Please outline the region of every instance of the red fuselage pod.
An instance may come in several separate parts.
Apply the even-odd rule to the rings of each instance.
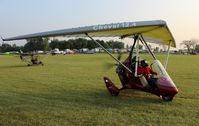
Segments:
[[[174,96],[178,93],[178,89],[177,88],[171,79],[167,77],[159,77],[156,83],[157,83],[158,91],[160,95],[165,96]]]

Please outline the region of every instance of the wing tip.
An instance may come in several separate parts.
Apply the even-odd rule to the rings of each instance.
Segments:
[[[3,39],[3,38],[0,34],[0,39],[1,37],[2,41],[5,41],[5,39]]]

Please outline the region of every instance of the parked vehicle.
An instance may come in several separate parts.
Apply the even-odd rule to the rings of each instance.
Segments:
[[[51,54],[54,55],[61,54],[61,53],[58,48],[53,49],[55,50],[51,50]]]

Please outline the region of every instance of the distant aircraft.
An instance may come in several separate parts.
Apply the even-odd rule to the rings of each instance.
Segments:
[[[25,62],[28,66],[38,65],[42,65],[43,66],[44,65],[40,58],[40,56],[36,54],[32,53],[22,53],[24,52],[20,50],[18,54],[16,55],[20,55],[19,56],[21,60],[21,61]]]
[[[174,38],[171,33],[165,21],[161,20],[155,20],[153,21],[127,22],[121,23],[116,23],[100,25],[97,25],[82,27],[67,29],[37,33],[24,35],[8,38],[3,39],[3,41],[19,40],[24,39],[28,39],[40,37],[53,37],[57,36],[74,37],[88,37],[96,43],[117,62],[116,72],[118,75],[122,85],[122,88],[118,88],[108,77],[103,77],[107,88],[111,95],[116,96],[124,89],[134,89],[151,93],[156,95],[160,97],[165,101],[171,101],[178,92],[178,90],[176,86],[166,71],[167,63],[168,63],[169,53],[170,47],[176,47],[176,44]],[[123,62],[120,61],[119,58],[114,57],[110,52],[94,39],[94,37],[110,37],[129,38],[133,38],[133,45],[129,54],[128,58]],[[154,53],[151,50],[148,45],[149,42],[154,42],[160,44],[168,45],[168,54],[164,66],[161,63],[156,57]],[[148,74],[142,73],[140,75],[140,66],[141,68],[143,63],[140,59],[138,45],[142,43],[148,51],[153,60],[151,67],[151,69],[145,61],[145,66],[147,66]],[[152,66],[156,68],[157,72],[156,78],[150,75],[149,70],[152,69]]]

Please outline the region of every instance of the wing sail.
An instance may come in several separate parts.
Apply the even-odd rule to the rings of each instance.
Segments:
[[[164,44],[168,45],[170,41],[172,47],[176,47],[176,44],[174,39],[165,21],[161,20],[155,20],[153,21],[148,21],[130,22],[116,23],[100,25],[97,25],[82,27],[67,29],[58,30],[45,32],[23,35],[4,39],[2,40],[6,41],[28,39],[40,37],[54,37],[58,36],[75,37],[86,37],[85,33],[88,33],[90,36],[95,37],[120,37],[124,36],[131,37],[136,34],[141,34],[145,37],[155,41],[160,44]]]

